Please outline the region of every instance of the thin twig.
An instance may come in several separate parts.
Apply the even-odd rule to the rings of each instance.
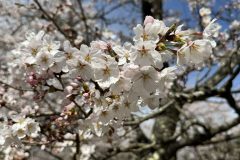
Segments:
[[[32,91],[34,90],[28,89],[24,89],[13,86],[2,81],[0,81],[0,84],[2,84],[10,88],[21,91]]]
[[[44,14],[46,18],[52,22],[60,33],[71,42],[71,45],[73,43],[71,39],[64,31],[59,25],[54,18],[53,18],[44,10],[42,6],[38,1],[39,0],[34,0],[34,1],[37,5],[40,11]]]
[[[126,126],[137,125],[149,119],[154,118],[158,116],[162,113],[169,107],[174,103],[174,100],[173,100],[169,102],[160,108],[155,112],[152,113],[141,119],[129,122],[126,122],[122,125]]]

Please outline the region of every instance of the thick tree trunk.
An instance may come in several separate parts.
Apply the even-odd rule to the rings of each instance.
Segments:
[[[166,143],[166,140],[173,136],[174,133],[176,128],[176,125],[179,119],[179,112],[174,106],[170,106],[163,115],[159,116],[156,120],[154,128],[154,132],[153,132],[157,142],[160,146],[158,152],[160,160],[175,160],[176,158],[176,151],[173,151],[171,148],[171,143]]]
[[[142,9],[143,21],[146,15],[147,16],[152,16],[157,19],[162,19],[163,17],[163,5],[162,0],[142,0]]]

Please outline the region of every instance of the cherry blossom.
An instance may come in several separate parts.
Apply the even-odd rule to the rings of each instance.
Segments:
[[[178,50],[178,57],[177,62],[179,65],[186,64],[190,63],[195,64],[197,65],[201,63],[205,60],[209,58],[212,52],[212,47],[211,43],[207,40],[194,40],[196,41],[191,41],[182,46],[183,47]]]
[[[73,45],[70,41],[59,42],[43,31],[41,31],[37,34],[30,32],[26,35],[26,40],[20,43],[19,47],[12,52],[15,64],[9,63],[12,73],[14,73],[14,67],[21,66],[21,76],[15,78],[23,82],[32,92],[32,99],[38,103],[48,96],[52,102],[48,102],[51,107],[53,103],[59,113],[53,121],[49,122],[51,127],[72,127],[70,122],[74,122],[77,127],[73,131],[78,133],[81,139],[91,139],[95,136],[104,136],[113,133],[118,127],[122,127],[125,120],[129,119],[134,112],[138,112],[139,108],[147,106],[152,109],[158,108],[161,102],[167,98],[167,94],[176,78],[176,74],[177,70],[184,66],[197,66],[210,58],[214,44],[213,35],[218,31],[214,29],[215,23],[215,19],[208,25],[203,32],[202,39],[193,37],[193,30],[182,30],[182,25],[175,27],[167,27],[164,22],[147,15],[143,26],[139,24],[133,29],[135,33],[132,41],[135,43],[125,42],[122,47],[121,43],[100,41],[100,40],[89,42],[90,45],[82,44],[77,47]],[[11,116],[12,125],[5,123],[1,123],[0,144],[7,144],[8,139],[15,141],[30,138],[41,137],[40,126],[36,119],[28,117],[27,115]],[[81,157],[87,159],[90,153],[94,152],[94,146],[87,148],[89,150]],[[177,57],[177,61],[166,67],[162,64],[168,63],[173,57]],[[5,100],[13,103],[14,101],[11,96],[5,96]],[[45,112],[41,107],[37,107],[37,112]]]
[[[150,41],[145,41],[147,42],[141,42],[137,43],[133,48],[132,46],[132,54],[130,56],[130,61],[138,65],[143,66],[153,65],[158,68],[161,69],[162,67],[162,61],[161,54],[155,50],[156,46],[156,44],[155,44]]]

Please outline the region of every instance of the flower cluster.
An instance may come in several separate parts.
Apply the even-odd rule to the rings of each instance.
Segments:
[[[13,51],[16,58],[14,62],[17,62],[25,72],[23,77],[25,82],[33,89],[36,94],[35,99],[41,99],[49,93],[62,92],[64,96],[61,100],[62,112],[57,119],[58,124],[66,124],[61,122],[76,120],[76,115],[79,126],[80,133],[84,136],[94,132],[97,135],[110,134],[130,116],[132,112],[138,111],[139,107],[144,106],[154,109],[158,107],[162,99],[167,98],[167,94],[172,85],[172,81],[175,79],[177,70],[185,66],[198,66],[209,59],[215,42],[211,39],[212,35],[214,21],[209,24],[201,35],[197,34],[192,31],[182,30],[182,26],[173,25],[169,27],[165,25],[163,21],[157,20],[150,16],[147,16],[143,25],[138,25],[133,29],[135,34],[132,43],[127,42],[122,45],[100,41],[95,41],[91,42],[89,47],[83,43],[79,49],[71,45],[70,41],[65,41],[62,46],[59,41],[54,41],[50,36],[41,31],[37,34],[31,33],[26,35],[26,40],[20,45],[18,49]],[[38,124],[31,119],[24,118],[12,121],[17,122],[12,126],[13,134],[20,138],[37,133],[40,130]],[[177,58],[177,62],[173,63],[169,61],[175,57]],[[170,67],[166,67],[166,63],[171,64]]]
[[[0,145],[7,145],[13,143],[11,142],[16,142],[20,139],[24,138],[27,136],[31,137],[35,137],[37,136],[40,129],[39,125],[34,119],[27,117],[26,119],[25,116],[21,116],[17,115],[19,116],[11,116],[11,121],[12,122],[8,121],[7,117],[4,116],[2,117],[4,121],[0,123],[1,128],[0,139]],[[10,124],[12,125],[9,125]]]

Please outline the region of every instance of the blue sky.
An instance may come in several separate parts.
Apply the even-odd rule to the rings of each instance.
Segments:
[[[180,14],[180,18],[183,19],[191,19],[189,25],[191,26],[189,27],[194,27],[197,25],[197,21],[195,19],[191,14],[191,13],[187,0],[164,0],[164,5],[163,7],[165,12],[168,11],[166,12],[172,11],[181,13]],[[131,6],[128,6],[123,9],[124,8],[121,8],[111,13],[108,17],[115,18],[117,18],[123,16],[126,18],[127,17],[136,17],[137,19],[137,23],[141,23],[142,19],[140,18],[142,18],[141,14],[136,14],[136,13]],[[233,0],[213,0],[214,3],[209,4],[212,6],[213,6],[213,12],[216,12],[225,5],[232,1]],[[116,25],[110,25],[109,28],[115,31],[121,31],[125,33],[126,34],[130,34],[132,29],[131,26],[125,26],[114,24]],[[229,25],[227,22],[220,20],[217,22],[222,26],[222,30],[226,29]],[[236,17],[240,20],[240,16],[236,14],[231,16]],[[215,18],[217,17],[213,17],[211,18]],[[110,4],[109,9],[111,6]],[[139,10],[141,10],[140,7]]]
[[[165,0],[164,7],[165,10],[169,10],[169,9],[180,12],[181,13],[182,13],[180,17],[183,19],[188,18],[190,18],[191,17],[191,13],[190,9],[188,5],[188,2],[185,0]],[[229,2],[231,1],[229,0],[215,0],[215,3],[211,4],[213,7],[213,11],[215,11],[217,10]],[[192,17],[190,24],[193,26],[197,25],[196,24],[195,18],[194,20]],[[227,27],[227,23],[226,23],[222,21],[218,22],[224,27],[222,28],[226,28]],[[215,18],[214,16],[213,18]]]
[[[191,19],[189,23],[190,27],[194,27],[197,25],[197,21],[193,18],[192,17],[190,9],[186,0],[165,0],[163,4],[164,4],[163,9],[164,7],[164,10],[169,12],[170,11],[179,12],[180,14],[180,19],[184,19],[189,18]],[[138,17],[137,19],[137,23],[141,23],[142,19],[141,14],[137,14],[133,12],[131,12],[132,7],[127,8],[118,10],[109,15],[111,17],[118,18],[120,14],[122,16],[133,17]],[[206,68],[202,70],[204,71],[195,71],[190,73],[189,76],[187,84],[188,87],[192,87],[195,85],[197,77],[200,76],[200,77],[204,76],[204,75],[207,70]],[[117,31],[121,31],[126,34],[131,34],[133,29],[129,26],[116,25],[118,24],[109,26],[111,30]],[[226,4],[230,2],[232,0],[215,0],[214,4],[209,4],[213,6],[213,12],[216,12]],[[240,87],[240,76],[237,76],[233,83],[233,90],[235,90]],[[217,22],[222,26],[221,31],[223,31],[229,27],[229,23],[219,20]],[[217,70],[218,66],[211,67],[211,71],[209,75],[210,76]],[[238,16],[234,14],[230,16],[236,17]],[[213,17],[211,18],[217,18],[215,17],[211,16]],[[221,82],[224,83],[224,82],[225,81]]]

